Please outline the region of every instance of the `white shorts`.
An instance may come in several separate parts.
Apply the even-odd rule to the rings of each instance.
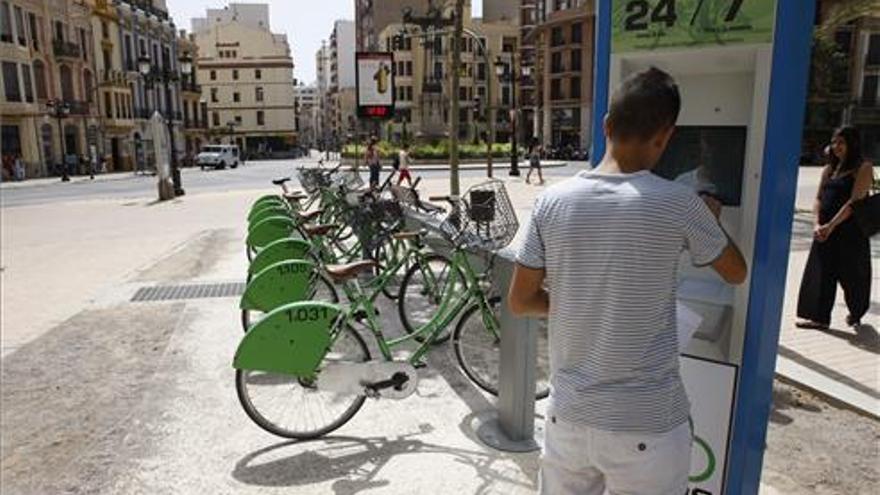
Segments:
[[[545,428],[545,441],[540,463],[539,494],[547,495],[686,495],[691,455],[692,432],[689,424],[685,423],[669,432],[662,434],[614,433],[563,422],[549,413]]]

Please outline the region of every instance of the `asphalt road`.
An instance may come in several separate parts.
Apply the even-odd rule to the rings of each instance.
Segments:
[[[0,189],[0,207],[11,207],[80,200],[140,198],[157,195],[156,180],[154,176],[124,173],[99,176],[93,181],[85,177],[74,177],[71,182],[63,183],[58,180],[37,180],[30,183],[10,184]],[[316,159],[296,159],[298,160],[250,161],[236,169],[214,170],[203,171],[196,168],[182,169],[183,188],[189,194],[265,188],[272,178],[294,175],[296,167],[316,163]],[[571,175],[586,166],[586,162],[573,162],[567,166],[559,168],[546,168],[543,172],[548,176],[564,176]],[[430,178],[448,176],[448,170],[424,171],[419,170],[415,173]],[[479,176],[485,174],[484,170],[462,170],[462,176]],[[496,169],[496,173],[507,175],[506,169]]]

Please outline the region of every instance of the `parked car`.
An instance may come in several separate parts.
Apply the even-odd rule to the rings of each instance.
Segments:
[[[234,169],[240,164],[240,153],[237,145],[229,145],[223,144],[221,145],[205,145],[196,157],[196,161],[203,171],[207,167],[212,167],[216,169],[224,169],[227,165]]]

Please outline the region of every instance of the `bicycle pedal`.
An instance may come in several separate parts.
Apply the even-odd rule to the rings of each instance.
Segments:
[[[417,369],[423,369],[428,367],[426,366],[428,366],[426,362],[421,361],[419,362],[415,363],[414,362],[413,367]]]

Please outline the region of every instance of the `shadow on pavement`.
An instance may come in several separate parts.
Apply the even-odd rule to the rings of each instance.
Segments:
[[[874,326],[867,324],[863,324],[856,329],[855,334],[851,331],[844,331],[831,328],[823,330],[817,330],[831,336],[845,340],[852,345],[860,349],[868,351],[875,354],[880,354],[880,336]]]
[[[275,444],[248,454],[236,463],[232,476],[240,482],[252,485],[269,487],[304,486],[331,481],[333,492],[337,494],[352,494],[374,488],[388,486],[392,481],[378,476],[381,470],[396,456],[408,454],[438,454],[452,456],[457,462],[472,467],[483,483],[474,493],[487,493],[491,486],[499,481],[528,488],[532,487],[505,474],[506,469],[493,469],[493,464],[501,457],[476,450],[463,449],[427,443],[415,437],[433,432],[433,426],[422,424],[419,432],[402,435],[392,439],[384,437],[360,438],[336,436],[310,442],[287,441]],[[284,451],[302,444],[314,446],[308,450],[284,457]],[[418,473],[411,473],[400,478],[419,477]]]

